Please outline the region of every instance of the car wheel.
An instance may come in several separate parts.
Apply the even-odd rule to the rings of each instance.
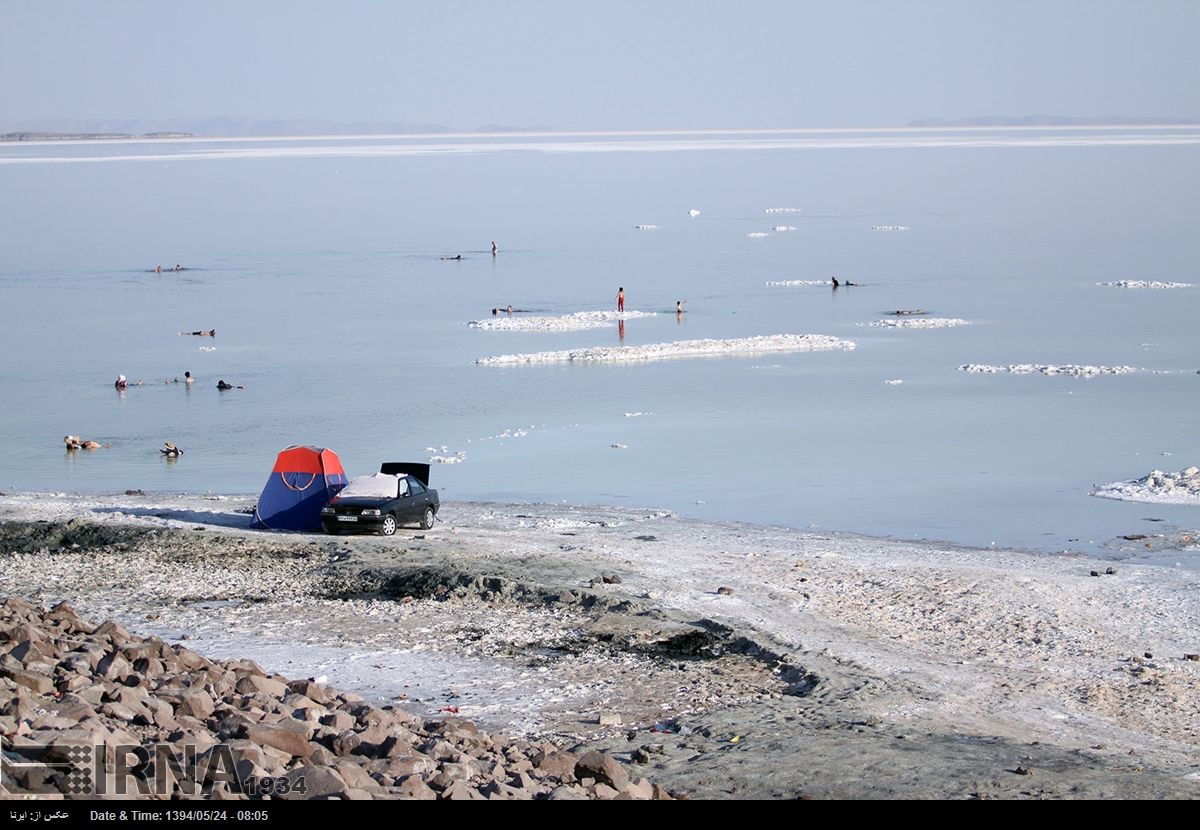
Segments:
[[[380,531],[383,536],[391,536],[395,534],[397,528],[397,524],[395,516],[391,514],[387,514],[383,519]]]
[[[422,528],[428,530],[433,528],[435,519],[435,513],[432,507],[427,506],[424,511],[422,516],[421,525]]]

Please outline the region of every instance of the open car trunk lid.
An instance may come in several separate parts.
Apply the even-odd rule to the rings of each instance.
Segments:
[[[427,487],[429,487],[430,465],[425,463],[390,462],[386,462],[381,465],[380,473],[391,475],[410,475],[419,480]]]

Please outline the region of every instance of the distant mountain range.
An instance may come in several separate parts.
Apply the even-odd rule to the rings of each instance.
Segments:
[[[957,119],[929,118],[919,119],[911,122],[906,126],[915,127],[991,127],[1014,126],[1139,126],[1162,125],[1190,125],[1200,123],[1193,119],[1166,117],[1128,117],[1124,116],[1080,117],[1039,115],[1021,117],[999,116],[980,116]]]
[[[133,119],[84,120],[60,119],[29,120],[17,123],[0,123],[0,138],[11,140],[62,137],[176,137],[181,136],[232,137],[350,135],[419,134],[462,131],[447,126],[385,121],[366,121],[347,123],[316,119],[261,119],[238,117],[182,118],[153,120]],[[548,126],[511,127],[492,124],[479,127],[476,132],[531,132],[554,131]]]

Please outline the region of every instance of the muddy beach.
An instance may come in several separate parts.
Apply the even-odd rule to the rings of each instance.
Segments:
[[[247,529],[253,497],[21,494],[0,498],[0,592],[47,606],[64,599],[92,621],[114,619],[133,632],[181,643],[204,656],[247,658],[291,678],[324,678],[338,688],[427,717],[455,714],[490,730],[552,741],[565,749],[606,749],[649,779],[694,798],[869,797],[944,798],[1193,798],[1200,794],[1200,663],[1187,657],[1200,652],[1200,574],[1157,566],[680,519],[665,511],[583,506],[446,503],[433,530],[404,529],[392,538],[267,533]]]

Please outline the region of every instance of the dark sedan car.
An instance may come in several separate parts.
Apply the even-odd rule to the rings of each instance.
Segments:
[[[426,530],[432,528],[440,504],[437,490],[428,487],[429,465],[389,463],[383,465],[380,473],[355,478],[322,508],[321,519],[326,532],[335,535],[343,531],[376,531],[386,536],[393,535],[400,523],[416,523]]]

